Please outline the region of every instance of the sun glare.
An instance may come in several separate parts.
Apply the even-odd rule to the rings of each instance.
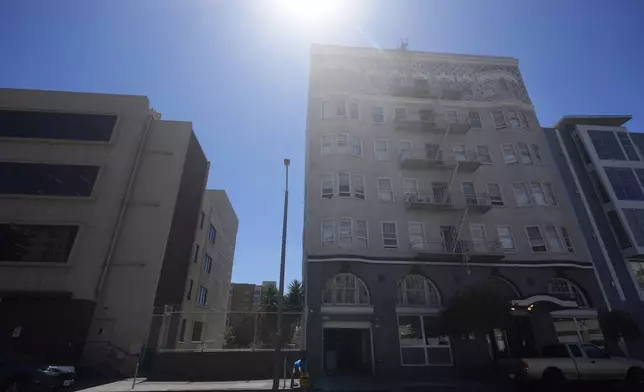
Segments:
[[[342,14],[339,0],[274,0],[276,7],[276,11],[283,16],[286,20],[302,25],[317,25],[327,23],[331,23],[341,18]]]

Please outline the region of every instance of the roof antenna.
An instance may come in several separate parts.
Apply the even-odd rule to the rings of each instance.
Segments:
[[[409,41],[408,43],[408,38],[404,37],[406,38],[401,38],[400,42],[398,46],[398,49],[404,51],[405,51],[408,49]]]

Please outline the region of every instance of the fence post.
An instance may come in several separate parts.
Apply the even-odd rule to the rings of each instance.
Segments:
[[[286,366],[287,362],[286,358],[284,358],[283,371],[284,382],[283,383],[283,389],[286,389],[286,380],[287,376],[286,374],[287,370]]]

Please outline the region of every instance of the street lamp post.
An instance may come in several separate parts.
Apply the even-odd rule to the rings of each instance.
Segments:
[[[280,271],[279,288],[277,308],[277,328],[275,342],[274,369],[273,376],[273,382],[272,389],[276,391],[279,387],[281,356],[282,332],[282,321],[284,301],[283,297],[284,293],[285,258],[286,248],[287,221],[288,209],[288,171],[290,160],[288,159],[284,159],[284,164],[286,172],[286,178],[284,196],[284,207],[283,218],[282,237],[281,252]]]

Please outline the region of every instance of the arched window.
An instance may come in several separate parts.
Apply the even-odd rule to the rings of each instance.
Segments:
[[[435,307],[439,307],[441,303],[438,291],[433,283],[428,279],[419,275],[407,275],[400,280],[398,284],[397,297],[397,305],[404,306],[414,306]]]
[[[588,308],[589,304],[585,296],[579,287],[575,284],[566,279],[560,278],[551,278],[548,283],[548,290],[549,294],[557,295],[567,297],[573,300],[577,303],[580,308]]]
[[[334,276],[328,280],[323,291],[323,299],[322,303],[326,305],[366,305],[370,304],[369,293],[365,284],[363,281],[352,274],[346,273],[342,273]]]

